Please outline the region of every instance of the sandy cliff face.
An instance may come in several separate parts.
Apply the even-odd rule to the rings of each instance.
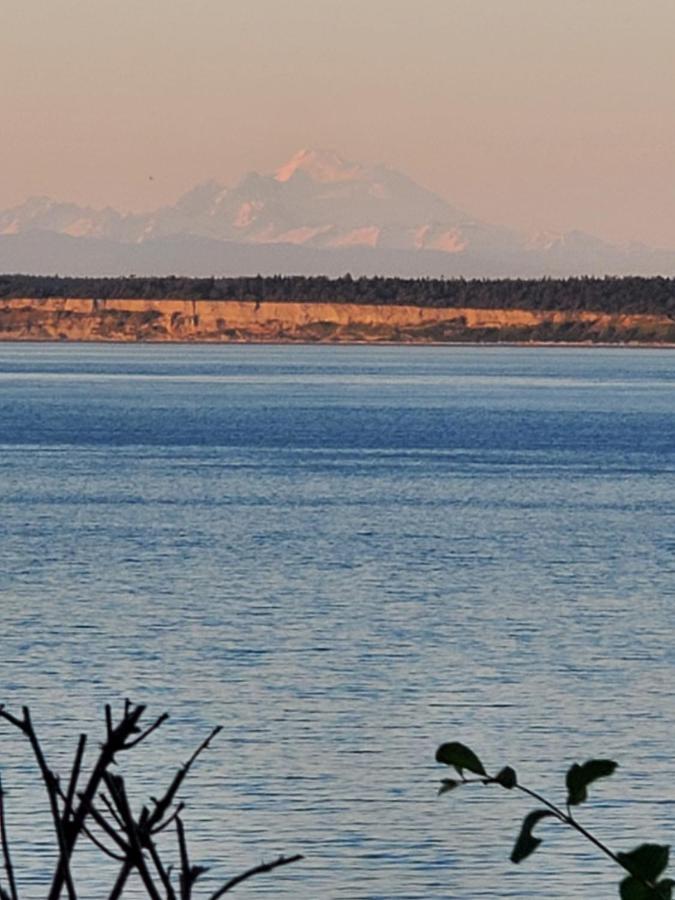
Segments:
[[[114,300],[55,298],[40,299],[20,298],[0,301],[0,340],[146,341],[247,342],[365,341],[428,342],[487,340],[522,341],[619,341],[626,340],[675,342],[675,325],[667,316],[627,316],[588,312],[540,312],[516,309],[466,309],[294,302],[260,302],[120,299]]]

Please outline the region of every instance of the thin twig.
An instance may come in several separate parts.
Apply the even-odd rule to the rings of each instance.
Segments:
[[[180,900],[190,900],[194,885],[207,868],[190,863],[184,825],[180,816],[185,804],[178,802],[170,814],[176,795],[195,762],[221,730],[220,726],[214,728],[175,774],[161,799],[151,798],[154,805],[151,812],[144,806],[136,819],[131,811],[123,779],[108,772],[118,752],[134,748],[167,721],[167,714],[160,715],[148,728],[142,730],[139,723],[145,711],[145,705],[135,706],[125,698],[123,715],[116,725],[113,720],[111,706],[105,706],[106,739],[90,772],[84,790],[78,791],[78,782],[82,774],[87,737],[84,733],[79,736],[67,787],[64,792],[57,776],[49,767],[33,725],[28,707],[23,707],[23,718],[18,718],[0,706],[0,717],[22,732],[29,740],[47,792],[60,853],[47,900],[58,900],[65,885],[70,900],[77,900],[70,868],[70,860],[79,836],[83,833],[102,853],[122,864],[108,900],[119,900],[131,872],[136,868],[150,900],[163,900],[154,879],[159,878],[166,900],[177,900],[177,894],[172,883],[172,866],[165,866],[153,838],[172,824],[176,826],[182,870],[180,874]],[[0,886],[0,900],[19,900],[7,836],[2,786],[0,780],[0,841],[10,892]],[[212,895],[211,900],[217,900],[238,884],[253,876],[302,859],[300,854],[255,866],[230,879]],[[89,815],[104,835],[113,842],[119,852],[112,851],[85,823]],[[93,803],[103,782],[110,796],[100,791],[101,799],[119,832]],[[146,850],[155,871],[151,875]],[[583,833],[582,827],[571,821],[574,826]]]
[[[125,865],[120,870],[120,871],[113,887],[107,899],[108,900],[118,900],[122,896],[122,892],[128,876],[128,871]]]
[[[138,827],[130,808],[124,783],[124,779],[119,775],[112,775],[107,771],[104,776],[106,786],[121,818],[128,838],[130,851],[127,858],[138,871],[149,897],[153,900],[162,900],[146,864],[138,832]]]
[[[48,900],[58,900],[63,882],[68,876],[68,864],[83,825],[100,784],[108,768],[115,760],[115,754],[125,749],[125,744],[129,737],[139,731],[138,723],[145,711],[145,705],[133,706],[127,698],[124,705],[124,715],[116,727],[112,722],[112,714],[108,704],[105,709],[107,737],[92,771],[85,789],[79,796],[80,802],[73,814],[68,833],[68,841],[64,858],[58,862]]]
[[[128,852],[128,846],[119,836],[93,805],[90,808],[90,815],[94,820],[118,845],[123,850],[125,854]],[[121,856],[113,852],[102,843],[84,823],[81,828],[83,834],[103,852],[111,858],[119,862],[124,862],[126,855]],[[65,796],[59,788],[60,797],[65,801]]]
[[[124,862],[125,857],[118,854],[111,850],[100,840],[96,836],[86,825],[83,825],[82,830],[84,835],[102,852],[110,858],[118,862]]]
[[[29,708],[25,705],[22,709],[24,725],[24,731],[30,742],[43,779],[48,796],[55,831],[59,847],[59,865],[63,874],[62,883],[65,882],[70,900],[76,900],[76,894],[70,871],[68,845],[64,832],[61,815],[58,803],[58,780],[47,764],[42,748],[32,723]]]
[[[515,784],[515,788],[548,807],[561,821],[576,830],[599,849],[615,863],[625,870],[628,871],[618,856],[608,847],[580,824],[572,815],[568,804],[566,813],[554,804],[550,802],[540,794],[520,784]]]
[[[143,853],[143,849],[139,838],[138,827],[130,808],[127,797],[123,778],[107,772],[104,775],[106,786],[124,824],[129,843],[130,851],[128,859],[138,871],[151,900],[162,900],[149,871]]]
[[[126,882],[134,867],[128,855],[121,866],[116,881],[115,885],[108,899],[111,900],[121,896]]]
[[[116,843],[124,855],[122,859],[126,860],[130,851],[129,845],[121,836],[107,821],[100,811],[92,805],[90,808],[90,814],[95,823],[109,836],[111,840]]]
[[[170,826],[178,815],[185,809],[185,805],[182,801],[176,807],[173,813],[159,825],[152,829],[151,833],[153,836],[160,833]]]
[[[190,900],[192,882],[190,876],[190,865],[185,836],[184,827],[180,816],[176,816],[175,819],[181,865],[181,870],[179,879],[181,900]]]
[[[191,900],[193,886],[201,876],[208,871],[208,867],[191,865],[189,858],[184,828],[181,817],[176,815],[175,820],[182,869],[179,880],[181,891],[181,900]]]
[[[165,889],[167,896],[167,900],[176,900],[176,895],[173,887],[171,883],[170,872],[170,867],[165,868],[155,844],[151,839],[148,839],[146,846]]]
[[[166,721],[169,719],[168,713],[164,713],[158,717],[152,725],[151,725],[136,738],[132,741],[128,741],[124,746],[124,749],[131,749],[143,741]]]
[[[152,827],[162,821],[178,790],[183,781],[198,758],[209,746],[211,742],[222,729],[222,726],[216,726],[207,737],[202,742],[187,761],[176,773],[169,787],[162,798],[158,800],[154,800],[155,804],[155,809],[152,814],[150,824]]]
[[[124,862],[126,856],[121,856],[113,851],[97,838],[95,834],[84,824],[82,826],[82,833],[105,854],[117,862]],[[92,806],[88,812],[94,820],[101,827],[98,818],[104,821],[106,834],[110,832],[114,840],[124,849],[125,853],[128,849],[127,845],[122,841],[117,838],[117,833]],[[59,794],[65,803],[65,797],[63,791],[59,789]]]
[[[78,744],[71,772],[71,775],[65,799],[65,808],[63,814],[63,821],[65,825],[72,814],[72,806],[78,779],[80,774],[83,756],[87,740],[87,734],[81,734],[79,738]]]
[[[110,800],[104,792],[100,792],[99,796],[108,810],[108,811],[120,829],[120,830],[124,830],[124,824],[118,814]]]
[[[24,722],[11,714],[4,708],[4,705],[0,705],[0,716],[9,722],[15,727],[20,730],[25,734],[27,733],[26,730],[25,722]]]
[[[258,874],[269,872],[278,867],[287,865],[303,859],[303,855],[297,854],[290,857],[281,856],[275,860],[269,863],[264,863],[249,869],[231,879],[210,896],[209,900],[217,900],[241,882]]]
[[[18,900],[18,895],[15,880],[14,873],[6,827],[4,804],[4,792],[1,777],[0,780],[0,841],[2,845],[2,850],[5,868],[9,885],[11,900]]]
[[[655,884],[643,878],[627,867],[620,857],[599,839],[578,822],[572,815],[569,803],[566,812],[539,793],[517,782],[513,788],[527,795],[548,808],[559,821],[575,830],[596,847],[617,865],[638,881],[643,886],[653,891],[657,889]],[[461,784],[474,784],[479,783],[485,785],[500,784],[498,779],[491,776],[471,779],[462,778]]]
[[[216,726],[202,742],[185,763],[178,769],[164,795],[159,799],[151,797],[155,807],[145,823],[147,834],[151,835],[155,827],[162,824],[167,811],[173,802],[177,792],[188,773],[198,758],[208,747],[217,734],[222,730],[222,726]],[[120,896],[126,882],[133,868],[130,861],[126,860],[119,872],[115,888],[107,900],[113,900]]]

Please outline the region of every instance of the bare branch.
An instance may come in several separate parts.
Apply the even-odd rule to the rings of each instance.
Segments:
[[[129,845],[107,821],[100,811],[93,805],[90,808],[90,814],[95,823],[116,843],[124,855],[125,862],[130,851]]]
[[[111,709],[107,704],[105,712],[106,717],[107,739],[101,748],[99,756],[91,773],[85,790],[79,795],[80,803],[72,815],[67,835],[67,842],[61,854],[47,900],[58,900],[64,880],[68,884],[69,874],[69,861],[101,781],[110,765],[114,762],[115,754],[123,749],[130,735],[139,731],[138,723],[144,712],[146,707],[142,705],[132,706],[129,701],[125,700],[124,714],[117,726],[113,726]]]
[[[19,719],[11,714],[5,710],[4,705],[0,705],[0,717],[11,723],[12,725],[20,730],[26,735],[26,726],[25,722]]]
[[[101,792],[99,794],[100,799],[101,799],[116,823],[120,829],[120,830],[124,831],[125,826],[118,814],[115,808],[105,793]]]
[[[304,858],[301,854],[297,854],[290,857],[281,856],[269,863],[264,863],[249,869],[229,880],[223,886],[210,896],[209,900],[219,900],[223,895],[242,882],[256,875],[269,872],[278,867],[287,865],[303,859]]]
[[[162,900],[161,896],[156,888],[146,863],[136,821],[135,821],[128,802],[123,778],[106,772],[104,778],[107,788],[121,818],[128,838],[130,850],[127,858],[138,871],[151,900]]]
[[[185,805],[182,801],[176,807],[173,813],[159,825],[152,829],[151,833],[153,836],[160,833],[170,826],[177,816],[185,809]]]
[[[34,729],[28,707],[24,705],[22,709],[23,717],[23,730],[29,740],[42,775],[48,798],[59,849],[59,866],[63,871],[62,883],[65,882],[70,900],[77,900],[69,865],[69,853],[58,803],[58,780],[47,764],[40,742]]]
[[[59,851],[58,861],[46,900],[59,900],[65,887],[70,900],[77,900],[70,868],[70,861],[78,839],[82,834],[102,853],[121,865],[108,900],[120,900],[130,875],[136,869],[151,900],[191,900],[195,884],[207,869],[190,863],[184,824],[181,815],[185,804],[176,801],[176,796],[191,768],[221,730],[220,726],[213,729],[181,767],[176,771],[163,795],[158,799],[151,797],[152,807],[143,806],[138,817],[133,814],[127,795],[124,779],[110,771],[117,753],[132,749],[145,740],[167,720],[167,714],[160,715],[147,729],[139,726],[146,708],[125,699],[122,717],[115,723],[110,705],[105,706],[106,737],[90,770],[83,790],[78,790],[78,782],[82,779],[87,736],[80,734],[65,791],[58,777],[49,767],[33,725],[28,707],[22,707],[22,719],[10,713],[0,704],[0,717],[26,736],[31,746],[47,792]],[[0,885],[0,900],[19,900],[6,827],[2,785],[0,780],[0,846],[10,891]],[[164,864],[153,837],[175,824],[181,867],[178,889],[172,883],[173,866]],[[212,895],[211,900],[217,900],[239,883],[253,876],[302,859],[300,854],[261,864],[234,876]],[[106,811],[94,805],[98,793]],[[88,816],[96,828],[88,827]]]
[[[2,850],[5,868],[10,889],[10,900],[17,900],[18,896],[15,880],[13,867],[7,833],[4,806],[4,792],[1,777],[0,780],[0,841],[2,845]]]
[[[108,900],[119,900],[122,894],[131,866],[123,865],[119,873],[114,886],[108,897]]]
[[[149,839],[146,845],[156,869],[159,875],[167,895],[167,900],[176,900],[176,895],[171,882],[171,866],[165,867],[162,862],[156,847],[153,841]]]
[[[209,746],[211,742],[222,729],[222,726],[216,726],[182,767],[177,771],[172,782],[162,798],[155,800],[155,809],[152,814],[150,824],[153,826],[162,821],[177,792],[186,776],[197,759]]]
[[[194,866],[190,864],[183,822],[179,815],[175,819],[181,863],[180,885],[181,893],[181,900],[191,900],[193,886],[196,882],[208,869],[202,866]]]
[[[150,726],[135,739],[132,741],[128,742],[124,745],[124,749],[128,750],[134,747],[143,741],[153,732],[163,724],[169,717],[168,713],[164,713],[156,719],[154,723]]]
[[[110,858],[118,862],[124,862],[125,856],[120,855],[111,850],[97,838],[95,834],[85,825],[83,825],[82,830],[83,834],[102,852]]]
[[[181,900],[189,900],[191,892],[190,870],[190,866],[183,824],[179,815],[175,819],[181,865],[181,870],[179,879]]]
[[[67,823],[72,814],[72,806],[78,779],[80,774],[83,756],[87,740],[87,734],[81,734],[79,739],[70,779],[65,799],[65,808],[63,814],[63,823]]]

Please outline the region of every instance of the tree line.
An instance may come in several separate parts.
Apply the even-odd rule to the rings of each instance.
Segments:
[[[175,299],[226,301],[322,302],[433,307],[580,311],[584,310],[608,313],[675,315],[675,278],[657,277],[579,277],[563,279],[450,279],[343,276],[339,278],[291,276],[200,278],[172,277],[71,277],[12,274],[0,276],[0,298],[31,298],[62,297],[108,299],[137,298],[156,300]]]

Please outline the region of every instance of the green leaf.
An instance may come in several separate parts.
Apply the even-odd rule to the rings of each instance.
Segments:
[[[587,799],[587,786],[597,779],[610,776],[617,767],[617,763],[607,759],[594,759],[586,762],[582,765],[574,763],[567,772],[566,783],[568,791],[568,797],[567,801],[569,805],[579,805]]]
[[[655,882],[669,864],[669,845],[643,844],[628,853],[618,853],[617,857],[621,865],[635,878],[650,882]]]
[[[479,759],[473,751],[465,745],[459,742],[449,742],[441,745],[436,752],[436,761],[455,768],[461,776],[463,768],[478,775],[486,776],[485,770]]]
[[[515,770],[509,766],[505,766],[495,777],[495,782],[507,789],[513,789],[517,784],[517,776]]]
[[[642,882],[637,880],[631,876],[621,881],[620,888],[620,896],[621,900],[648,900],[652,896],[650,888],[646,887]]]
[[[621,900],[672,900],[672,890],[675,885],[674,881],[670,879],[666,879],[657,883],[652,887],[648,887],[641,881],[631,876],[621,881],[620,888],[620,894]]]
[[[510,858],[512,862],[517,864],[533,853],[541,843],[541,839],[535,838],[532,832],[535,826],[540,820],[548,816],[555,816],[552,812],[545,810],[537,810],[528,814],[525,818],[522,824],[520,833],[515,844]]]
[[[438,791],[438,796],[453,790],[459,786],[462,783],[453,779],[442,779],[441,786]]]

